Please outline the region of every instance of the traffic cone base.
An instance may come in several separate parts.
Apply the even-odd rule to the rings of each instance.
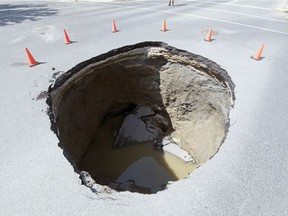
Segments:
[[[209,40],[205,38],[204,41],[208,42],[212,42],[214,40],[211,39]]]
[[[250,57],[253,59],[258,61],[264,58],[262,57],[261,56],[264,46],[264,43],[262,43],[256,53],[252,56]]]
[[[31,67],[34,66],[38,64],[38,62],[36,62],[36,61],[30,52],[26,47],[25,50],[25,51],[29,66]]]
[[[250,57],[250,58],[254,60],[259,61],[263,59],[263,57],[255,58],[254,55]]]

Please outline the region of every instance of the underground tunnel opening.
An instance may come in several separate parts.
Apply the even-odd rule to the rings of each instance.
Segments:
[[[81,63],[60,76],[49,89],[49,95],[47,102],[50,108],[49,113],[53,130],[59,139],[64,154],[80,177],[83,183],[95,192],[111,190],[136,192],[146,194],[156,193],[167,188],[167,183],[187,177],[192,171],[215,155],[227,135],[229,124],[229,113],[234,101],[234,85],[228,73],[213,61],[195,54],[169,46],[161,42],[143,42],[116,49]]]

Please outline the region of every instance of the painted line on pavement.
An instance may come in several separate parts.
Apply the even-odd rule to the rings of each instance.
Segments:
[[[265,10],[271,11],[272,10],[271,8],[267,8],[254,6],[248,5],[236,4],[229,2],[220,2],[210,1],[194,0],[189,0],[187,1],[194,2],[199,2],[203,3],[216,4],[229,5],[237,7],[243,7],[256,9]],[[235,2],[234,0],[233,2]]]
[[[272,29],[262,27],[253,25],[236,22],[226,20],[204,16],[197,15],[191,14],[182,13],[170,11],[154,9],[150,8],[145,8],[132,6],[128,6],[111,4],[102,3],[98,3],[96,4],[103,5],[117,7],[121,8],[134,9],[150,11],[156,12],[169,14],[173,14],[190,17],[194,17],[202,19],[210,20],[225,23],[235,25],[252,28],[264,31],[275,33],[279,34],[288,35],[288,32],[280,31]]]
[[[287,23],[288,25],[288,21],[276,19],[269,18],[261,16],[254,15],[243,13],[238,12],[234,12],[218,9],[209,8],[201,7],[193,6],[189,6],[189,7],[201,9],[205,10],[209,10],[214,11],[227,13],[232,14],[245,16],[252,17],[260,19],[263,19],[276,22]]]

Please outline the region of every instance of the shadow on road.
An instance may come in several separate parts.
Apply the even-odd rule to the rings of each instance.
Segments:
[[[187,4],[176,4],[173,6],[179,7],[183,6],[187,6]]]
[[[48,8],[48,4],[16,4],[18,5],[10,4],[0,4],[0,26],[12,25],[16,24],[21,23],[26,20],[36,21],[40,19],[48,16],[52,16],[58,13],[58,11],[54,9]]]

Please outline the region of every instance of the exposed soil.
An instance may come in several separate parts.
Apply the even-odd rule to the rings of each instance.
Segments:
[[[158,42],[146,42],[120,48],[81,63],[59,77],[49,91],[49,97],[47,101],[51,108],[50,115],[52,127],[59,139],[65,155],[78,173],[83,170],[87,171],[81,162],[84,156],[95,141],[98,132],[106,120],[119,116],[126,117],[135,111],[135,107],[149,107],[151,113],[135,119],[141,123],[146,123],[148,134],[132,138],[127,131],[128,126],[120,129],[124,119],[115,125],[115,140],[114,147],[121,147],[119,143],[126,145],[132,145],[154,140],[157,143],[168,136],[176,142],[179,146],[190,154],[198,165],[208,160],[216,153],[223,142],[227,133],[229,124],[229,112],[234,100],[234,85],[226,71],[215,63],[201,56],[171,47],[164,43]],[[131,134],[138,130],[133,126]],[[117,142],[117,138],[121,137],[121,142]]]

